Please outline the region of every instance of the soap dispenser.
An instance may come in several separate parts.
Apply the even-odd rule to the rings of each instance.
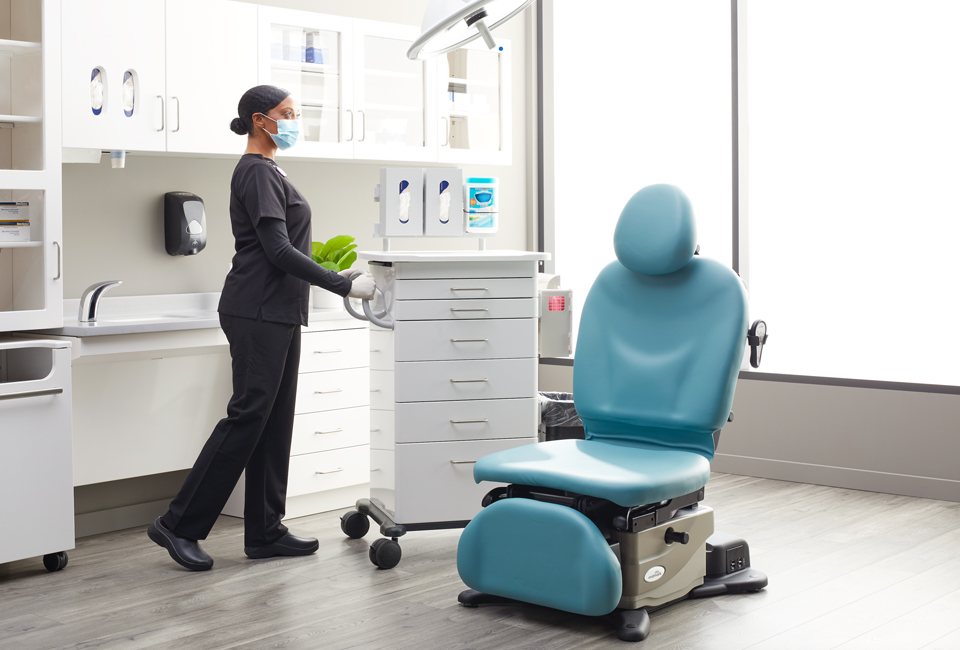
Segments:
[[[164,221],[165,243],[166,252],[172,256],[185,255],[194,255],[203,250],[206,244],[206,226],[203,200],[197,195],[187,192],[167,192],[164,198]]]

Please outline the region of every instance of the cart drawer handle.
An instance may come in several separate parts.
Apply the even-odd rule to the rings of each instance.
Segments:
[[[330,474],[339,472],[343,471],[343,468],[336,468],[338,469],[327,471],[316,471],[315,474],[320,475]]]
[[[450,312],[470,312],[479,311],[486,312],[490,310],[487,308],[450,308]]]
[[[315,431],[315,435],[326,434],[330,434],[344,431],[341,427],[337,429],[328,431]]]
[[[342,352],[342,349],[335,349],[333,350],[316,350],[315,349],[314,354],[338,353]]]
[[[483,418],[485,419],[465,420],[450,420],[450,423],[456,424],[479,423],[487,423],[489,419]]]
[[[488,291],[489,289],[485,287],[475,288],[471,288],[467,287],[469,288],[452,288],[449,290],[454,291]]]
[[[450,339],[450,341],[455,343],[466,342],[488,342],[488,338],[483,338],[481,339]]]
[[[334,390],[320,391],[315,391],[315,394],[322,394],[337,393],[342,392],[343,389],[332,389]]]
[[[8,400],[48,395],[63,394],[63,388],[52,388],[50,389],[46,389],[14,393],[4,394],[0,394],[0,400]]]
[[[450,463],[455,465],[460,464],[474,464],[478,461],[474,460],[450,460]]]
[[[488,382],[488,379],[484,378],[485,379],[450,379],[450,383],[461,383],[482,382]]]

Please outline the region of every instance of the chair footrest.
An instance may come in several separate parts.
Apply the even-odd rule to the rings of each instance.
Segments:
[[[493,503],[478,514],[464,530],[458,547],[457,564],[460,577],[468,587],[481,592],[579,614],[597,616],[611,613],[620,601],[622,592],[622,574],[617,558],[596,526],[584,515],[568,507],[526,499],[505,499]]]

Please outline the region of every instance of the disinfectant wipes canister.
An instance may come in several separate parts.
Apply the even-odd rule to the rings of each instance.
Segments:
[[[499,199],[498,178],[494,177],[487,178],[467,178],[464,184],[464,209],[466,220],[466,229],[468,233],[486,233],[491,234],[497,231],[498,223]]]

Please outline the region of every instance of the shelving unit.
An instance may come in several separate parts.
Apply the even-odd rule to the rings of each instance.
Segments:
[[[0,202],[27,202],[27,215],[30,222],[30,241],[0,242],[0,332],[58,327],[62,325],[62,210],[60,130],[60,2],[56,0],[19,0],[0,5]]]

